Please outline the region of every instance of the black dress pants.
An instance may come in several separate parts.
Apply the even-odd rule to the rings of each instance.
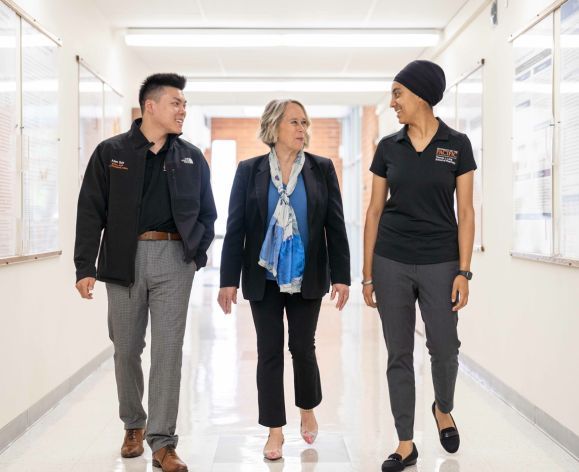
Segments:
[[[315,334],[322,299],[304,299],[300,293],[294,294],[281,293],[276,282],[267,280],[264,298],[260,301],[250,301],[257,337],[258,364],[257,369],[257,379],[259,414],[259,424],[268,427],[280,427],[286,425],[286,420],[283,381],[284,365],[284,329],[283,316],[285,308],[288,322],[289,348],[292,357],[294,376],[295,405],[303,409],[312,409],[320,403],[322,398],[320,378],[315,351]]]

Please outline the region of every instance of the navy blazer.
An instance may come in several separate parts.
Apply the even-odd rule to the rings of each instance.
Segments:
[[[263,300],[266,280],[266,270],[258,264],[259,256],[268,225],[267,217],[270,174],[268,154],[239,162],[230,197],[228,221],[222,251],[220,277],[220,287],[238,287],[241,274],[243,296],[250,301]],[[337,176],[332,161],[306,152],[302,174],[307,196],[307,201],[309,236],[301,293],[304,298],[310,299],[321,298],[328,292],[330,283],[340,283],[350,285],[350,258],[341,197]]]

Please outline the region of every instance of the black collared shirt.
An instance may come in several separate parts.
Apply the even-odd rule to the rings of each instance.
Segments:
[[[150,149],[147,153],[140,215],[139,218],[139,234],[149,231],[158,231],[176,233],[177,229],[172,213],[170,196],[167,178],[167,173],[165,169],[165,158],[170,141],[168,137],[163,147],[155,155]]]
[[[384,138],[379,143],[370,169],[374,174],[387,179],[390,197],[386,202],[380,221],[375,249],[376,254],[400,262],[410,264],[429,264],[445,262],[459,259],[458,238],[458,228],[454,208],[454,195],[456,187],[456,178],[465,173],[476,169],[471,144],[467,136],[452,129],[439,119],[439,128],[430,143],[420,154],[416,152],[408,136],[406,125],[398,132]]]

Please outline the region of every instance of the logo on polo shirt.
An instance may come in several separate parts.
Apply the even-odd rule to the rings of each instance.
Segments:
[[[115,159],[111,159],[110,168],[114,169],[123,170],[128,170],[128,167],[126,166],[124,161],[117,160]]]
[[[442,148],[436,148],[435,161],[439,162],[443,162],[449,164],[456,165],[456,161],[459,153],[457,150],[454,150]]]

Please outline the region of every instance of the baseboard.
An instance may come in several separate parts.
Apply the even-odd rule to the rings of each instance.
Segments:
[[[53,408],[67,395],[102,364],[113,356],[113,346],[111,345],[83,366],[76,372],[33,405],[19,415],[14,419],[0,429],[0,453],[19,437],[46,413]]]
[[[530,402],[516,391],[507,385],[483,367],[467,356],[461,353],[460,356],[460,365],[462,370],[485,388],[494,394],[507,404],[513,408],[534,425],[541,430],[556,442],[575,458],[579,460],[579,436],[536,406]]]

